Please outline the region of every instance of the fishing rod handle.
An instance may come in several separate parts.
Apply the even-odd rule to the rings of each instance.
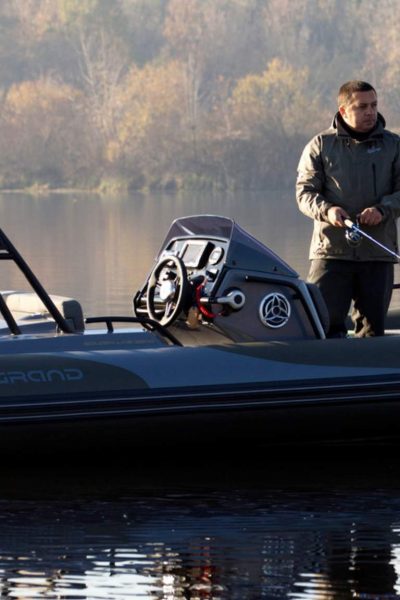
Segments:
[[[344,222],[345,226],[351,229],[355,228],[357,226],[349,219],[344,219]]]

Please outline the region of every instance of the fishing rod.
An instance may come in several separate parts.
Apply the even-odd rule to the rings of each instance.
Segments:
[[[347,228],[346,235],[347,240],[351,245],[356,246],[361,243],[363,237],[367,239],[388,253],[400,260],[400,255],[396,253],[371,236],[361,229],[349,219],[344,219],[344,223]]]

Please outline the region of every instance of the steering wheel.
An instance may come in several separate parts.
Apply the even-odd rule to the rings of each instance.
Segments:
[[[152,319],[158,321],[161,325],[166,326],[170,325],[178,316],[182,309],[190,289],[185,265],[181,259],[173,255],[160,259],[155,267],[149,277],[147,287],[147,297],[146,302],[148,315]],[[156,291],[157,293],[157,310],[156,307]],[[160,312],[159,307],[162,311],[161,317]]]

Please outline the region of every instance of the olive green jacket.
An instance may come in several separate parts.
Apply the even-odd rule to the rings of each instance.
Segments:
[[[339,206],[345,209],[354,221],[363,209],[373,206],[378,207],[383,215],[383,220],[378,226],[361,228],[391,250],[398,253],[396,220],[400,215],[400,137],[386,129],[383,117],[379,113],[377,126],[365,141],[355,141],[341,124],[337,114],[330,128],[318,134],[306,145],[299,162],[296,189],[296,197],[299,208],[307,216],[314,220],[314,229],[310,249],[310,258],[396,262],[395,258],[365,238],[358,247],[350,246],[345,240],[345,229],[332,226],[327,219],[328,209],[333,206]]]

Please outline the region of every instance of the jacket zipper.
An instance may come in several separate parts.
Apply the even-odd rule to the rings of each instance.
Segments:
[[[372,163],[373,182],[374,196],[376,200],[377,197],[377,189],[376,172],[376,167],[375,163]]]

